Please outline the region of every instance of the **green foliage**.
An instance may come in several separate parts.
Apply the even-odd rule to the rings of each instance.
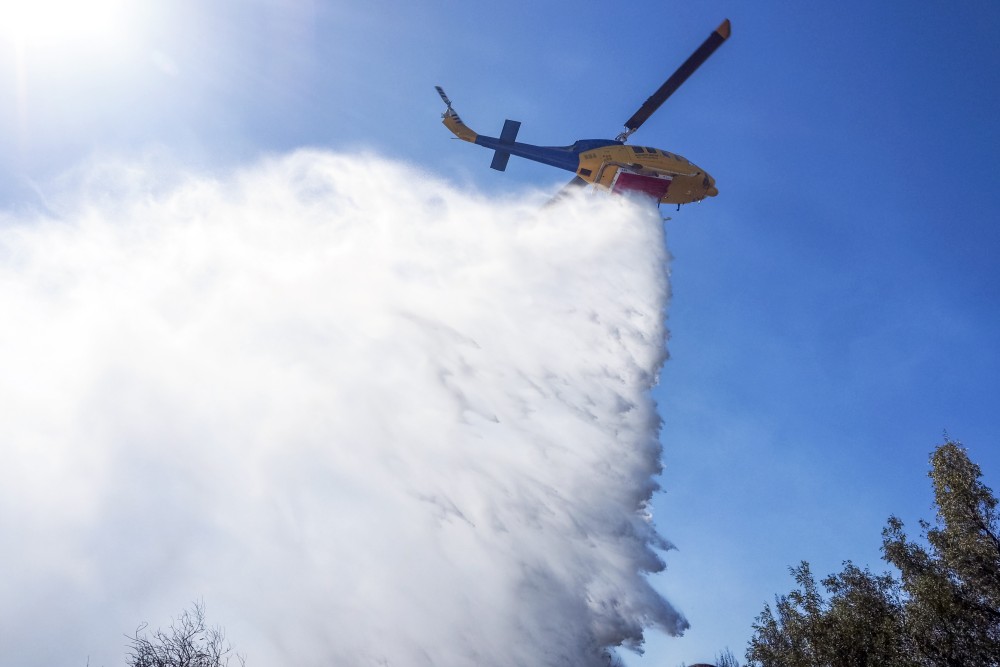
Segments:
[[[825,599],[806,562],[802,562],[798,567],[790,569],[799,587],[787,595],[776,598],[775,612],[767,605],[754,624],[755,635],[746,656],[750,664],[768,667],[818,667],[861,666],[908,667],[915,664],[907,659],[901,649],[902,641],[901,605],[898,585],[890,575],[875,575],[848,562],[843,572],[826,578],[820,583],[831,596]]]
[[[716,658],[716,667],[740,667],[739,661],[727,646]]]
[[[929,665],[1000,665],[1000,540],[998,534],[997,500],[990,489],[981,482],[981,469],[968,458],[966,450],[957,443],[948,442],[933,452],[931,473],[937,509],[936,524],[921,522],[925,545],[908,539],[898,518],[892,516],[883,534],[883,551],[885,559],[899,569],[908,598],[905,607],[908,630],[916,652]]]
[[[821,580],[822,592],[805,561],[791,571],[798,587],[787,595],[776,597],[774,610],[767,604],[753,625],[755,633],[746,652],[751,667],[955,667],[969,665],[1000,667],[1000,542],[998,538],[997,501],[990,489],[981,482],[981,469],[971,461],[962,445],[949,441],[935,449],[931,460],[937,517],[934,525],[922,521],[923,540],[918,543],[907,538],[901,520],[891,516],[883,533],[883,558],[900,571],[900,579],[889,574],[875,575],[848,562],[842,572]]]

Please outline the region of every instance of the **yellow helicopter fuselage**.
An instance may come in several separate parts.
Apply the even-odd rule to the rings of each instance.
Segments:
[[[588,182],[614,191],[631,189],[659,197],[660,203],[673,204],[683,204],[695,202],[718,194],[714,179],[700,168],[681,156],[661,149],[626,145],[606,145],[580,154],[577,175]]]
[[[683,204],[695,202],[718,194],[714,179],[700,168],[682,156],[655,148],[627,145],[618,140],[581,140],[564,147],[548,147],[522,143],[515,140],[521,123],[507,120],[499,138],[476,134],[449,106],[443,117],[443,123],[457,138],[495,150],[491,167],[503,171],[510,156],[514,155],[573,172],[583,181],[614,192],[634,192],[654,198],[658,203]]]

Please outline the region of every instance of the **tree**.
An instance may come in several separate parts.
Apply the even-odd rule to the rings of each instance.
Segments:
[[[905,607],[908,630],[916,652],[928,666],[974,665],[1000,666],[1000,544],[996,500],[990,488],[981,482],[981,469],[969,459],[966,451],[959,443],[947,442],[933,452],[931,473],[937,510],[935,525],[920,521],[925,545],[908,539],[898,518],[892,516],[883,534],[883,551],[885,559],[899,569],[908,598]]]
[[[767,604],[753,625],[755,632],[747,652],[748,664],[766,667],[910,667],[916,664],[906,658],[903,638],[902,607],[899,597],[898,585],[890,575],[875,575],[847,561],[843,572],[826,578],[820,583],[831,597],[825,599],[811,572],[807,561],[790,570],[799,587],[785,596],[776,597],[775,612]]]
[[[139,627],[133,635],[129,636],[129,650],[127,656],[127,667],[228,667],[233,648],[225,640],[224,632],[219,627],[206,627],[204,617],[204,603],[195,602],[191,611],[185,610],[179,619],[174,620],[167,631],[159,629],[150,637],[145,634],[146,623]],[[236,654],[236,658],[241,667],[245,664],[244,658]]]
[[[791,571],[799,587],[787,595],[776,597],[774,611],[768,604],[754,622],[754,633],[746,654],[751,667],[852,667],[862,665],[894,667],[955,667],[969,665],[1000,667],[1000,544],[995,496],[981,480],[982,472],[959,443],[948,440],[932,452],[930,477],[933,482],[937,515],[934,526],[921,520],[922,543],[909,540],[899,519],[891,516],[883,533],[883,559],[900,571],[899,579],[890,574],[875,575],[846,561],[843,572],[822,579],[822,592],[805,561]]]
[[[739,661],[728,647],[716,656],[716,663],[715,667],[740,667]]]

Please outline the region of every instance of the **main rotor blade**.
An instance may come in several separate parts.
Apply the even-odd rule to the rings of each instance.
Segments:
[[[671,95],[701,66],[730,35],[731,31],[730,20],[726,19],[666,81],[653,95],[649,97],[639,109],[625,124],[626,131],[622,134],[626,137],[640,127],[662,104]]]

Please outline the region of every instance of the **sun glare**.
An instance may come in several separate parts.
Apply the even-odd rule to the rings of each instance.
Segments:
[[[122,25],[123,0],[0,0],[0,34],[20,47],[59,47],[81,42],[100,42],[114,36]]]

